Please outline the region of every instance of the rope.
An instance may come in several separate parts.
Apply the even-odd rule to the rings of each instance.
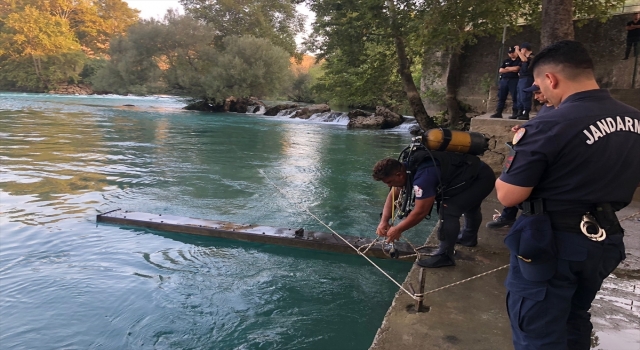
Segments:
[[[422,301],[425,295],[429,294],[451,287],[458,285],[463,283],[489,274],[502,269],[509,267],[509,264],[503,266],[483,273],[478,275],[431,290],[424,293],[419,293],[413,294],[406,289],[364,254],[380,239],[377,237],[369,244],[357,248],[350,243],[306,208],[301,207],[296,203],[289,199],[286,193],[267,177],[263,170],[259,169],[257,170],[264,176],[266,180],[278,190],[290,204],[305,212],[343,241],[360,255],[364,258],[404,292],[413,299],[417,301]],[[415,250],[416,254],[403,257],[417,256],[417,260],[420,256],[418,249],[425,247],[423,246],[416,248],[405,238],[402,238]],[[392,211],[392,224],[395,220],[393,206],[395,206],[395,202],[393,202]],[[362,252],[359,248],[366,246],[367,248]],[[395,192],[392,196],[392,199],[394,199]],[[383,246],[382,251],[386,253]]]
[[[429,294],[445,289],[451,287],[455,286],[474,279],[484,276],[499,270],[506,268],[510,266],[510,264],[508,264],[497,268],[483,273],[463,280],[446,285],[442,287],[431,290],[422,294],[423,296]]]
[[[322,225],[329,230],[348,245],[369,262],[394,283],[403,291],[412,298],[419,301],[422,300],[422,296],[418,296],[411,293],[389,275],[364,254],[326,224],[306,208],[303,208],[289,199],[285,192],[281,189],[267,177],[263,170],[258,169],[260,173],[264,176],[266,180],[274,186],[285,198],[289,203],[293,205],[299,209],[304,211],[316,220]]]

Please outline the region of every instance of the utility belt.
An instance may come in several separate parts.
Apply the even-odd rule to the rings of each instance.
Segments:
[[[549,217],[554,231],[559,231],[584,234],[588,238],[595,241],[602,241],[608,236],[620,235],[625,234],[616,215],[611,203],[599,203],[586,206],[584,212],[576,211],[560,211],[547,210],[547,205],[543,199],[531,199],[523,202],[520,206],[522,210],[522,215],[532,216],[537,215],[541,215],[546,213]]]

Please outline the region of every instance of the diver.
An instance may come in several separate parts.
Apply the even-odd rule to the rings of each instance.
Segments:
[[[455,243],[470,247],[477,246],[477,234],[482,221],[480,207],[482,200],[490,194],[494,187],[495,177],[493,170],[475,155],[446,151],[446,146],[437,151],[431,151],[423,146],[410,148],[414,153],[398,160],[390,158],[382,159],[375,164],[373,171],[373,178],[386,184],[391,189],[387,197],[376,233],[385,237],[388,243],[398,240],[403,232],[413,227],[430,215],[433,205],[437,204],[440,223],[438,231],[439,247],[436,253],[430,257],[419,260],[415,263],[422,267],[435,268],[455,265],[454,256]],[[401,216],[407,216],[393,227],[390,223],[394,206],[397,200],[404,201]],[[406,202],[414,199],[412,207],[405,212]],[[464,226],[460,231],[460,218],[464,214]]]

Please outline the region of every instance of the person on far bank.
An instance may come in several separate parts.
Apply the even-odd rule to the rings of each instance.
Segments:
[[[531,109],[532,99],[532,93],[524,90],[531,87],[534,79],[532,73],[529,68],[530,61],[534,58],[531,43],[525,42],[520,46],[515,46],[516,51],[521,62],[519,71],[518,90],[517,94],[518,96],[518,113],[517,120],[529,120],[529,114]]]
[[[519,209],[516,205],[512,207],[504,207],[502,211],[499,215],[495,216],[493,221],[487,223],[485,227],[492,229],[497,229],[512,226],[516,219]],[[537,114],[537,117],[541,116],[555,108],[542,93],[538,85],[534,83],[532,86],[524,90],[533,93],[533,97],[542,104],[540,109]],[[511,130],[516,133],[521,127],[520,125],[515,125]]]
[[[626,44],[625,57],[621,60],[627,60],[629,57],[632,48],[633,46],[634,52],[634,56],[638,56],[638,45],[640,45],[640,11],[634,14],[634,19],[626,24],[627,37]]]
[[[438,212],[440,220],[438,235],[440,242],[439,248],[433,256],[415,262],[419,267],[436,268],[455,265],[454,256],[455,243],[470,247],[477,246],[478,230],[482,223],[481,202],[493,191],[495,179],[494,171],[476,156],[451,152],[443,152],[431,151],[432,158],[428,156],[414,168],[408,164],[391,158],[381,160],[376,163],[373,170],[373,178],[389,186],[390,190],[384,205],[380,223],[376,232],[380,236],[385,236],[388,243],[398,240],[403,232],[417,225],[431,213],[434,202],[438,202]],[[390,225],[394,202],[399,197],[401,190],[407,183],[407,176],[410,176],[412,189],[415,196],[415,206],[406,218],[394,226]],[[464,227],[460,229],[460,218],[464,213]]]
[[[515,47],[508,47],[508,58],[504,60],[499,70],[500,76],[498,94],[498,101],[495,114],[491,115],[490,118],[503,118],[502,114],[508,95],[511,94],[513,103],[512,110],[512,114],[508,119],[516,119],[518,115],[518,110],[517,106],[518,102],[517,98],[518,72],[520,69],[520,60],[516,51]]]

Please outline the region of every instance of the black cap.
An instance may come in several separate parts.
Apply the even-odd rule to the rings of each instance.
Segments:
[[[520,45],[520,48],[523,48],[528,50],[532,50],[532,47],[530,43],[526,42],[525,42]]]
[[[508,46],[508,53],[514,53],[515,51],[515,47],[510,46],[509,48]]]
[[[535,84],[531,85],[533,86],[523,89],[523,91],[528,92],[535,92],[540,90],[539,86]]]

